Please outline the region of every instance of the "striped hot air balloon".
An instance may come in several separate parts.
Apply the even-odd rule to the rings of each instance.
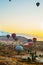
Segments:
[[[23,45],[25,46],[32,46],[34,44],[32,42],[28,42]]]

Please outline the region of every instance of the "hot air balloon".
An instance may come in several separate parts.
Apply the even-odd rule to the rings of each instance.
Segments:
[[[40,3],[38,2],[37,1],[36,6],[39,7]]]
[[[10,37],[9,33],[8,35],[5,36],[9,39]]]
[[[36,57],[36,46],[37,38],[34,37],[33,40],[34,45],[35,55]]]
[[[11,0],[8,1],[11,2]]]
[[[26,41],[31,42],[32,42],[32,39],[29,39]]]
[[[15,39],[16,38],[16,34],[14,33],[12,33],[12,38]]]
[[[37,40],[38,39],[34,37],[33,40],[33,42],[36,42]]]
[[[28,47],[33,45],[33,43],[32,42],[28,42],[23,45]]]
[[[15,49],[18,53],[19,54],[22,50],[23,52],[23,47],[21,45],[17,45],[15,48]]]

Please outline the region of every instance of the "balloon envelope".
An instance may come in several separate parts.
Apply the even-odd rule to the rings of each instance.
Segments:
[[[31,42],[32,42],[32,39],[29,39],[26,41]]]
[[[8,0],[10,1],[12,0]]]
[[[28,47],[33,45],[33,43],[32,42],[28,42],[24,44],[24,46],[28,46]]]
[[[5,36],[8,38],[11,36],[9,34]]]
[[[15,47],[16,51],[22,51],[23,49],[23,47],[19,45],[18,45]]]
[[[12,38],[15,39],[16,35],[15,33],[12,33]]]
[[[36,42],[37,40],[37,38],[33,38],[33,42]]]
[[[40,4],[38,1],[36,4],[37,8]]]

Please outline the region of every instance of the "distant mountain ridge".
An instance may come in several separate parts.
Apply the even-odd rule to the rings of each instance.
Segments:
[[[33,39],[35,37],[38,39],[40,38],[36,36],[33,36],[26,34],[20,34],[16,33],[16,35],[19,39],[23,38],[22,39],[24,38],[29,39]],[[12,33],[7,32],[3,31],[0,31],[0,37],[1,37],[5,36],[9,34],[11,36]]]
[[[18,36],[24,37],[28,39],[33,37],[28,35],[22,34],[15,34]],[[0,36],[6,36],[7,34],[11,35],[12,34],[7,32],[1,31],[0,32]]]
[[[11,34],[10,33],[2,31],[0,31],[0,36],[6,36],[7,34]]]
[[[28,35],[22,34],[17,34],[17,36],[26,37],[24,38],[30,39],[28,38],[33,38],[33,37]]]

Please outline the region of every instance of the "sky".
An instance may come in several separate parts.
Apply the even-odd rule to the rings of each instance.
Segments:
[[[28,34],[32,36],[36,36],[40,38],[40,40],[43,40],[43,0],[12,0],[10,3],[9,0],[0,0],[0,31],[4,31],[12,33],[15,32],[13,33],[24,34]],[[36,6],[36,2],[40,2],[40,6],[38,7]]]

